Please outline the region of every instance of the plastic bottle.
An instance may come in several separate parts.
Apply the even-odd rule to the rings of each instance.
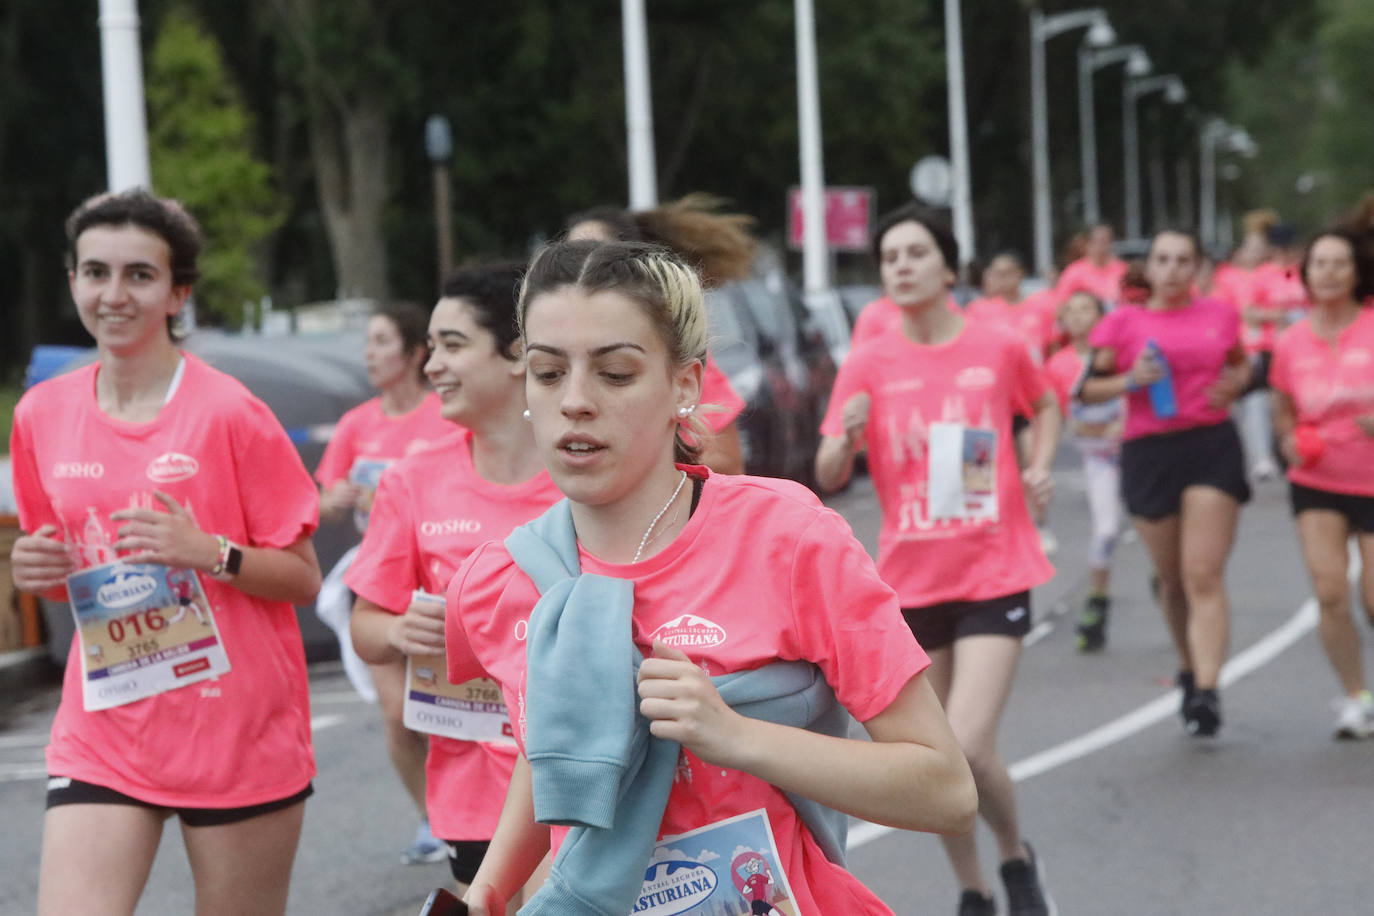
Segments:
[[[1155,341],[1151,339],[1146,342],[1146,351],[1161,367],[1163,371],[1162,377],[1149,385],[1149,397],[1152,409],[1156,416],[1161,419],[1168,419],[1177,415],[1177,403],[1169,364]]]

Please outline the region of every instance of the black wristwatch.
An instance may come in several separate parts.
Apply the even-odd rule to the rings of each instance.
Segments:
[[[243,552],[241,548],[230,541],[224,535],[215,535],[219,546],[219,552],[218,559],[214,567],[209,571],[209,575],[213,578],[220,581],[228,581],[239,574],[243,558]]]

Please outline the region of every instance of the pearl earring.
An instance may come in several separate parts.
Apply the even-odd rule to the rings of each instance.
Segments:
[[[680,407],[677,412],[680,419],[687,419],[695,410],[695,405]]]
[[[529,409],[525,409],[522,414],[524,420],[529,421],[531,418],[531,414]]]

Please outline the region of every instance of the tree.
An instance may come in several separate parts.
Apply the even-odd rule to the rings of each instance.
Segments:
[[[218,45],[185,8],[173,7],[162,21],[149,63],[146,95],[148,108],[151,169],[157,193],[181,200],[202,224],[207,242],[200,259],[202,277],[197,286],[197,302],[202,311],[236,326],[244,322],[243,304],[255,301],[264,291],[253,251],[282,223],[283,205],[272,186],[270,168],[252,154],[252,121],[224,70]]]

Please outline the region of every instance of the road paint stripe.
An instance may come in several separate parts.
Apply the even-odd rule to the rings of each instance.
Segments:
[[[32,765],[20,764],[0,766],[0,783],[30,780],[46,779],[48,774],[45,765]]]
[[[1008,768],[1012,780],[1018,783],[1111,746],[1177,713],[1181,697],[1180,691],[1176,688],[1135,710],[1077,737],[1013,763]],[[1228,661],[1221,671],[1220,686],[1225,688],[1266,665],[1316,627],[1318,620],[1316,599],[1308,598],[1289,620]],[[896,831],[897,828],[856,821],[850,827],[847,848],[852,851]],[[1349,579],[1352,584],[1359,580],[1361,563],[1352,543],[1350,550]]]
[[[312,732],[322,731],[340,724],[345,720],[344,716],[336,714],[326,714],[328,715],[314,716],[311,720],[311,726]]]
[[[49,733],[28,733],[22,734],[0,736],[0,750],[7,749],[21,748],[44,747],[49,743]]]

